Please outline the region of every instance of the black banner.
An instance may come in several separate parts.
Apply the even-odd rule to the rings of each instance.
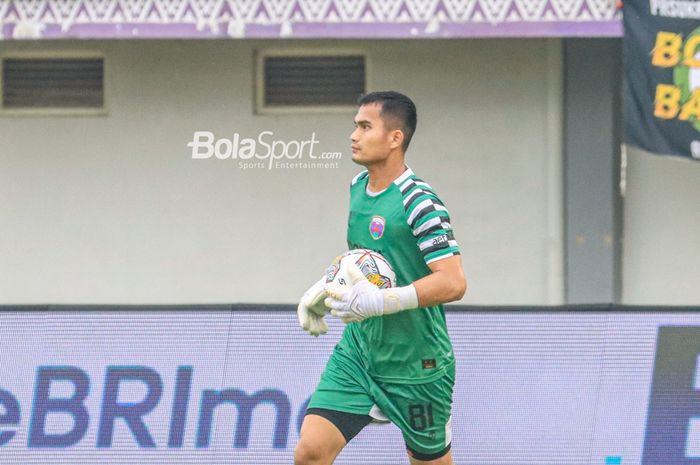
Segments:
[[[624,106],[625,122],[625,142],[651,152],[687,157],[700,160],[700,0],[624,0],[624,46],[625,92]]]

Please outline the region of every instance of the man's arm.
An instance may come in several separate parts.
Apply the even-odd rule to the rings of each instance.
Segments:
[[[467,282],[462,267],[461,255],[455,255],[443,259],[432,262],[427,266],[431,269],[432,273],[424,277],[413,282],[418,299],[419,307],[427,307],[459,300],[464,296],[467,288]]]

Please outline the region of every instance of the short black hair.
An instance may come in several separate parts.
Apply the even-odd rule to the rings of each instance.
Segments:
[[[380,115],[384,121],[396,124],[402,131],[404,135],[404,139],[402,147],[405,153],[408,147],[417,125],[417,112],[414,102],[408,97],[400,93],[393,91],[378,91],[363,95],[357,100],[360,106],[371,104],[381,104],[381,108]]]

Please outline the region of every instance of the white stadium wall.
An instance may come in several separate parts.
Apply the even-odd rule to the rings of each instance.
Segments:
[[[556,304],[562,302],[561,162],[560,41],[548,40],[358,41],[87,41],[4,43],[1,53],[43,50],[52,53],[86,50],[105,53],[106,65],[106,116],[0,116],[0,150],[0,303],[210,303],[243,302],[292,303],[323,271],[329,260],[344,249],[349,180],[360,169],[350,161],[349,140],[354,112],[309,115],[260,115],[254,113],[254,51],[291,46],[347,48],[367,52],[369,90],[396,89],[413,97],[419,109],[419,125],[407,161],[420,176],[435,186],[450,210],[471,287],[464,304]],[[317,152],[342,152],[338,169],[240,169],[235,160],[193,160],[187,144],[201,130],[210,131],[218,138],[256,137],[263,131],[273,131],[275,140],[306,140],[315,132]]]
[[[392,41],[113,41],[5,42],[0,54],[40,51],[55,54],[89,51],[103,53],[106,59],[106,116],[0,116],[0,303],[154,303],[293,302],[344,245],[348,181],[360,169],[349,160],[348,140],[353,113],[266,116],[254,114],[254,55],[258,49],[294,47],[354,49],[368,53],[368,89],[394,88],[410,94],[419,106],[419,129],[409,153],[409,162],[418,174],[435,185],[451,211],[471,288],[463,304],[556,304],[562,302],[561,143],[561,68],[559,40],[508,40]],[[700,249],[697,232],[700,228],[698,163],[656,156],[629,149],[622,262],[622,304],[694,304],[700,303]],[[337,169],[240,169],[234,160],[192,160],[188,143],[197,129],[211,131],[218,137],[255,137],[265,130],[284,141],[308,139],[315,132],[318,152],[343,152]]]
[[[624,225],[625,234],[623,252],[623,304],[635,304],[697,305],[700,301],[700,205],[700,163],[675,157],[660,157],[630,148],[627,152],[628,167],[625,202]]]

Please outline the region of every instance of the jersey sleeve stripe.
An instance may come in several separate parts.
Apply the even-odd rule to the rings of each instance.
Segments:
[[[401,193],[404,199],[405,200],[409,193],[416,189],[418,187],[413,180],[408,180],[410,181],[406,184],[404,186],[401,190]]]
[[[405,199],[404,199],[403,203],[404,207],[406,207],[414,202],[419,198],[423,196],[427,198],[427,193],[424,191],[420,189],[416,189],[412,194]]]
[[[426,196],[423,199],[419,198],[411,204],[404,207],[409,216],[409,223],[411,223],[417,212],[429,206],[433,206],[436,210],[443,211],[447,211],[445,207],[439,203],[435,202],[435,199],[431,196]]]
[[[414,181],[414,180],[409,178],[409,179],[399,186],[400,191],[402,195],[405,195],[410,189],[416,185]]]
[[[414,187],[419,187],[432,192],[434,191],[432,187],[427,183],[417,178],[409,178],[399,186],[401,191],[404,195]]]
[[[418,240],[422,240],[431,235],[442,230],[446,231],[451,229],[449,223],[441,222],[431,227],[430,227],[423,232],[418,234],[414,234]]]
[[[439,211],[435,210],[437,211],[431,212],[423,217],[416,221],[412,227],[415,230],[421,227],[426,223],[436,218],[441,218],[442,222],[447,223],[449,226],[451,222],[449,215],[446,211]]]
[[[430,219],[425,222],[421,225],[415,228],[413,231],[414,236],[421,238],[430,233],[442,228],[443,218],[438,216]]]
[[[429,189],[422,187],[418,186],[418,184],[414,183],[406,187],[406,188],[402,193],[404,205],[411,205],[408,201],[409,198],[413,198],[417,193],[422,193],[422,195],[428,196],[433,199],[436,203],[443,204],[436,196],[434,192]]]
[[[413,171],[409,168],[407,168],[394,182],[395,184],[399,186],[407,179],[413,176],[415,176],[414,175]]]
[[[434,203],[430,200],[427,200],[420,203],[413,211],[409,216],[408,222],[412,229],[416,228],[419,224],[420,220],[425,217],[429,214],[436,211],[444,214],[443,218],[449,221],[449,218],[447,213],[447,209],[443,206]]]
[[[429,199],[427,199],[422,201],[415,205],[413,209],[408,211],[409,215],[408,218],[408,222],[412,229],[414,227],[416,222],[419,218],[419,214],[421,217],[431,212],[436,211],[436,205]]]
[[[429,214],[435,211],[437,211],[437,206],[433,204],[428,207],[424,208],[415,216],[414,221],[410,227],[414,227],[417,223],[419,221],[424,217]]]
[[[425,257],[426,264],[428,265],[436,261],[453,256],[461,255],[460,250],[455,250],[445,249],[447,252],[441,250],[430,255],[434,255],[430,257]]]
[[[424,254],[430,252],[426,250],[434,246],[440,245],[444,245],[444,247],[439,247],[442,248],[452,246],[458,246],[457,242],[455,241],[453,236],[452,231],[448,231],[433,237],[432,237],[419,243],[419,248]],[[440,241],[436,244],[435,242],[436,240]]]
[[[450,247],[448,243],[444,242],[446,243],[442,243],[432,246],[428,247],[422,251],[424,255],[424,256],[430,253],[435,252],[442,249],[446,249]]]
[[[437,251],[445,249],[456,249],[458,246],[455,240],[450,240],[452,241],[444,242],[440,243],[426,248],[426,249],[422,250],[423,255],[426,256]]]

